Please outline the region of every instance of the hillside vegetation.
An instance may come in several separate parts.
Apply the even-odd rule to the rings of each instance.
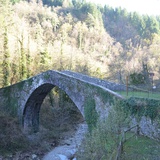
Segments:
[[[142,63],[147,64],[148,70],[154,72],[154,79],[159,81],[160,61],[159,51],[160,41],[160,16],[155,17],[146,15],[140,15],[135,12],[131,13],[124,9],[120,8],[114,9],[108,6],[95,5],[94,3],[89,3],[84,0],[29,0],[0,0],[0,59],[0,85],[1,87],[13,84],[36,74],[49,69],[60,70],[71,70],[84,73],[101,78],[108,79],[124,83],[126,75],[130,74],[139,73],[142,71]]]
[[[70,70],[83,73],[103,79],[113,80],[120,83],[125,83],[125,79],[127,75],[132,78],[130,82],[137,84],[143,82],[143,73],[148,76],[148,72],[154,72],[154,83],[159,82],[160,76],[160,16],[156,16],[140,15],[135,12],[131,13],[124,9],[118,8],[114,9],[107,5],[103,7],[83,0],[0,0],[0,88],[9,85],[13,84],[42,72],[48,70]],[[59,143],[59,137],[62,137],[61,131],[65,132],[74,128],[76,118],[80,122],[82,118],[77,112],[72,102],[65,97],[58,102],[55,95],[56,99],[51,107],[52,102],[45,100],[42,106],[41,119],[41,129],[42,133],[35,143],[29,142],[22,132],[18,124],[18,119],[2,112],[0,114],[1,121],[0,126],[0,137],[2,140],[0,146],[0,160],[2,155],[15,154],[24,155],[23,152],[34,152],[41,157],[48,151]],[[124,113],[114,111],[108,122],[97,125],[91,134],[86,137],[83,147],[78,154],[79,159],[96,158],[96,159],[112,157],[116,152],[120,137],[119,127],[129,123],[125,119]],[[132,152],[142,139],[140,138],[134,146],[130,145],[136,140],[126,143],[123,157],[133,159],[138,156],[142,159],[150,157],[153,158],[151,154],[146,154],[151,147],[155,149],[158,159],[160,147],[156,142],[152,141],[152,145],[148,146],[148,143],[144,144],[144,148],[148,147],[142,156],[138,153],[134,154]],[[131,151],[127,148],[131,147]],[[84,148],[86,152],[82,152]],[[66,103],[63,99],[66,98]],[[146,139],[147,142],[151,140]],[[121,108],[117,105],[118,109]],[[57,93],[57,96],[61,94]]]

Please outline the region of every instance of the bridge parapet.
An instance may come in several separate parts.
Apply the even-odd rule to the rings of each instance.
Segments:
[[[78,78],[85,81],[99,85],[109,89],[113,91],[125,91],[126,89],[126,85],[122,84],[119,84],[104,80],[93,77],[90,77],[90,76],[79,73],[66,70],[61,72],[68,74],[66,75],[70,75],[76,78]]]

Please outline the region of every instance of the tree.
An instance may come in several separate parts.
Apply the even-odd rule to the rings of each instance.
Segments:
[[[28,33],[28,43],[27,50],[26,61],[27,73],[27,77],[28,79],[31,75],[31,67],[30,69],[31,61],[30,48],[30,36]]]
[[[153,16],[149,17],[148,18],[146,22],[146,31],[149,31],[147,32],[146,33],[146,38],[151,40],[152,41],[153,40],[153,36],[151,36],[155,33],[158,34],[159,32],[159,24],[155,17],[151,17]]]
[[[49,55],[47,48],[42,52],[41,50],[40,55],[40,71],[45,71],[49,69],[50,67],[50,63],[51,57]]]
[[[60,63],[59,61],[60,65],[60,69],[59,67],[60,70],[64,69],[63,61],[64,47],[64,46],[68,41],[69,32],[71,31],[72,27],[69,23],[65,23],[61,26],[60,31],[60,38],[61,42],[60,51]]]
[[[143,62],[143,72],[142,72],[144,77],[144,81],[146,86],[148,90],[152,87],[151,81],[149,75],[148,67],[146,63],[145,65]]]
[[[43,0],[43,4],[50,6],[56,6],[54,7],[61,6],[62,6],[64,1],[65,0]]]
[[[94,16],[91,14],[89,12],[85,21],[88,27],[94,27],[96,25]]]
[[[11,76],[10,71],[11,71],[10,68],[10,59],[9,42],[8,33],[9,27],[10,27],[12,23],[11,15],[11,13],[12,15],[10,2],[11,1],[7,0],[6,1],[0,0],[0,28],[2,32],[3,42],[3,49],[2,51],[3,55],[2,59],[3,57],[2,68],[2,85],[3,87],[9,85],[10,83]]]
[[[60,22],[59,21],[57,14],[53,13],[53,19],[52,17],[51,21],[53,28],[54,32],[58,31],[57,30],[57,28]]]
[[[3,87],[9,85],[10,83],[10,56],[8,44],[8,40],[7,29],[5,26],[4,39],[3,45],[4,51],[3,66],[2,65],[3,69],[2,68],[3,71]]]
[[[135,73],[130,74],[130,84],[136,85],[143,84],[144,84],[144,75],[142,73],[138,73],[134,72]]]
[[[78,0],[72,0],[72,3],[75,9],[80,9],[82,5],[82,3]]]
[[[22,31],[21,38],[19,41],[20,47],[20,67],[19,65],[20,71],[20,80],[23,80],[27,78],[27,73],[26,58],[26,53],[24,47],[24,36]]]
[[[83,49],[84,45],[85,34],[88,30],[88,29],[85,23],[83,23],[79,21],[80,22],[78,22],[75,24],[73,32],[75,32],[74,38],[75,37],[77,42],[77,46],[79,49]]]
[[[111,53],[110,55],[109,70],[111,70],[110,74],[110,78],[113,79],[119,80],[118,81],[119,83],[123,83],[122,74],[126,73],[124,71],[124,65],[125,67],[124,62],[125,64],[124,59],[125,58],[126,60],[126,57],[123,51],[123,49],[120,43],[116,43],[115,46],[116,46],[115,50],[112,51],[112,55]]]
[[[97,18],[99,10],[98,10],[97,6],[93,3],[84,3],[81,8],[81,12],[87,15],[89,13],[90,14],[95,18]]]
[[[13,4],[20,2],[20,0],[11,0],[9,1]]]

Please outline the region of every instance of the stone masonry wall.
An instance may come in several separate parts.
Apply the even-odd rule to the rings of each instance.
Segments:
[[[114,99],[119,99],[123,100],[125,98],[114,92],[116,90],[125,90],[125,86],[90,77],[82,74],[69,71],[57,72],[59,71],[48,71],[40,74],[36,76],[23,81],[11,86],[0,89],[0,95],[1,99],[0,104],[0,109],[3,109],[12,114],[19,117],[20,121],[23,125],[26,123],[26,126],[31,126],[38,125],[38,118],[39,120],[38,114],[41,105],[45,97],[54,86],[57,86],[64,91],[68,95],[78,108],[84,117],[84,106],[86,99],[90,98],[94,99],[96,106],[96,110],[101,118],[108,116],[109,109],[112,105]],[[153,124],[150,119],[143,117],[140,123],[140,127],[141,127],[144,134],[153,138],[157,138],[160,137],[160,126],[158,121]]]

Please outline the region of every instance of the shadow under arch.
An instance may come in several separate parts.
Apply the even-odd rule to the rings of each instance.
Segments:
[[[42,104],[44,99],[49,92],[55,87],[54,85],[50,84],[47,83],[40,86],[33,91],[26,103],[25,106],[23,113],[22,122],[23,129],[25,133],[30,133],[37,132],[39,129],[39,116],[40,108]]]
[[[41,106],[45,98],[48,94],[54,87],[59,87],[57,86],[49,83],[45,83],[34,90],[28,99],[25,105],[23,113],[22,122],[23,129],[24,133],[30,134],[35,133],[39,131],[39,117]],[[72,99],[65,91],[66,90],[62,90],[65,92],[75,105],[76,106],[75,102]]]

